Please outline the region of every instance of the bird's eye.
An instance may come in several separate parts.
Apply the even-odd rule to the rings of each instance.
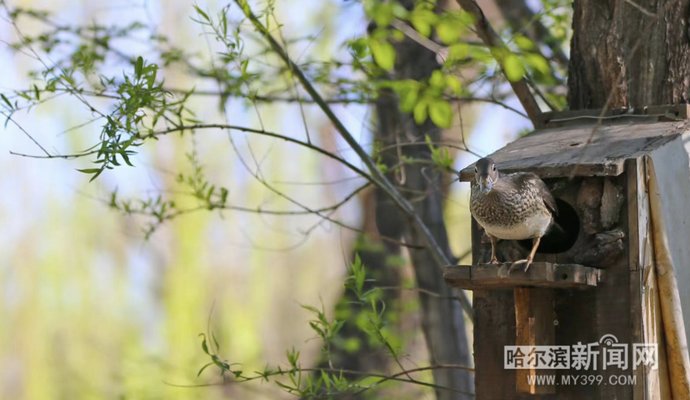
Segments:
[[[496,170],[496,166],[494,165],[492,165],[492,170],[495,171]]]
[[[474,170],[476,174],[478,171],[477,167],[475,165]]]

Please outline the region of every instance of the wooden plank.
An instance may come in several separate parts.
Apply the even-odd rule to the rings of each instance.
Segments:
[[[629,243],[628,256],[630,273],[631,325],[631,340],[635,343],[649,343],[656,342],[655,337],[654,321],[646,321],[644,316],[650,305],[644,302],[645,281],[644,272],[646,263],[651,262],[651,245],[649,239],[648,208],[644,166],[641,160],[630,160],[627,165],[627,196],[629,204],[627,211],[629,232],[628,237]],[[641,400],[659,398],[653,395],[651,390],[658,391],[658,378],[644,365],[632,371],[637,382],[633,395],[633,400]]]
[[[603,277],[603,271],[598,269],[575,264],[558,264],[546,262],[534,262],[526,273],[519,268],[509,273],[511,263],[495,264],[482,264],[474,266],[449,266],[444,269],[444,278],[449,285],[460,288],[472,290],[483,289],[502,289],[520,287],[536,287],[570,289],[583,289],[596,287]]]
[[[474,321],[474,331],[475,399],[480,400],[501,399],[509,400],[518,399],[515,384],[515,375],[516,370],[504,368],[504,346],[515,345],[515,326],[514,299],[513,290],[478,290],[473,293]]]
[[[554,310],[554,290],[537,288],[515,288],[514,293],[515,304],[516,336],[515,344],[519,346],[538,346],[555,344],[555,331],[554,322],[556,318]],[[556,394],[556,386],[545,384],[541,381],[537,384],[537,376],[546,376],[555,374],[553,370],[543,369],[516,369],[516,388],[518,393],[531,394]]]
[[[625,161],[648,153],[666,144],[684,132],[688,131],[690,122],[626,123],[543,129],[521,138],[490,155],[496,161],[498,169],[505,173],[524,171],[534,172],[544,178],[579,176],[617,176],[623,173]],[[474,164],[460,171],[460,181],[471,181],[474,176]]]

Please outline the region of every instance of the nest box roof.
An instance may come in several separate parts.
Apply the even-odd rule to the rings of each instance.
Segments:
[[[690,130],[690,121],[652,122],[648,120],[611,124],[596,124],[540,129],[509,144],[491,155],[500,170],[507,173],[522,171],[534,172],[544,178],[574,176],[618,176],[624,171],[624,161],[648,154],[668,143],[679,135]],[[469,181],[474,178],[473,163],[460,171],[460,181]]]

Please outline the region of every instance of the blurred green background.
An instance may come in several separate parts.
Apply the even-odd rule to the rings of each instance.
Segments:
[[[197,379],[197,370],[209,360],[200,347],[199,333],[213,331],[220,342],[222,356],[248,370],[284,363],[286,349],[299,348],[304,363],[317,358],[320,344],[307,324],[312,316],[299,305],[323,305],[327,311],[339,297],[355,234],[313,216],[276,216],[237,212],[195,212],[164,224],[146,240],[144,236],[146,221],[135,216],[123,216],[107,207],[109,192],[117,188],[119,195],[141,197],[162,192],[182,203],[189,200],[175,193],[177,171],[192,172],[191,154],[203,165],[210,180],[230,188],[232,203],[254,208],[290,209],[290,205],[255,180],[239,160],[259,159],[264,178],[313,206],[335,203],[360,183],[341,167],[309,152],[269,139],[237,134],[231,142],[225,133],[204,132],[193,136],[170,135],[159,141],[147,143],[133,161],[136,166],[109,171],[92,183],[75,169],[89,167],[87,160],[41,160],[9,154],[13,152],[36,154],[36,146],[11,122],[0,134],[0,222],[0,399],[166,399],[271,398],[290,397],[271,385],[237,385],[184,388],[175,385],[199,385],[215,380],[211,368]],[[214,50],[193,19],[193,4],[218,10],[225,3],[177,1],[12,1],[10,5],[50,10],[59,21],[87,24],[91,21],[145,21],[180,45],[198,50],[200,58]],[[367,23],[357,2],[303,0],[276,2],[286,37],[319,34],[308,50],[326,60],[339,52],[342,39],[364,33]],[[83,123],[94,117],[77,100],[65,96],[14,116],[16,122],[51,151],[69,153],[91,145],[99,126]],[[471,135],[473,149],[485,154],[510,139],[526,123],[499,108],[487,106],[467,109],[476,116]],[[37,61],[29,55],[10,51],[9,44],[17,39],[17,33],[4,12],[0,21],[0,86],[3,91],[26,87],[26,73]],[[227,116],[230,121],[255,126],[259,115],[266,127],[279,132],[303,132],[301,117],[293,106],[263,106],[259,111],[245,106],[244,113]],[[451,241],[456,255],[467,250],[467,188],[455,184],[447,209]],[[319,111],[308,106],[305,111],[308,128],[327,147],[349,154]],[[372,121],[368,106],[337,106],[337,112],[365,144]],[[212,121],[223,117],[211,100],[197,97],[193,102],[198,119]],[[356,198],[335,215],[353,226],[361,225],[360,203]],[[167,85],[190,88],[204,83],[190,82],[177,70],[163,70]],[[407,352],[425,363],[423,338],[418,333],[409,340]],[[132,43],[146,57],[147,43]],[[37,28],[29,20],[21,29],[25,33]],[[463,154],[458,167],[472,160]]]

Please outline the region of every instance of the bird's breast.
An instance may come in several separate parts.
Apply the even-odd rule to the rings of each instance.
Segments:
[[[479,224],[485,229],[487,233],[500,239],[511,240],[518,240],[541,237],[545,234],[552,222],[552,216],[547,213],[538,212],[525,218],[518,223],[509,225],[491,223],[478,219]]]

